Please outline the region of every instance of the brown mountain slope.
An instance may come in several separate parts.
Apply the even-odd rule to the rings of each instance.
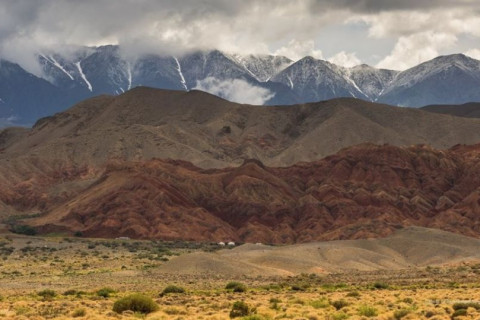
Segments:
[[[480,233],[480,146],[457,146],[444,152],[423,146],[403,148],[391,146],[361,145],[346,149],[320,161],[279,168],[269,168],[256,161],[246,161],[241,167],[209,170],[197,168],[186,162],[169,160],[154,160],[143,162],[112,161],[95,183],[71,196],[67,201],[52,206],[45,192],[46,214],[29,222],[43,231],[80,231],[89,236],[113,237],[121,235],[142,238],[209,240],[226,240],[274,243],[308,242],[315,240],[352,239],[384,236],[403,226],[413,225],[436,228],[478,237]],[[89,175],[86,170],[72,173],[82,179]],[[13,203],[22,202],[25,195],[13,196]]]
[[[64,161],[69,164],[100,166],[110,159],[141,160],[155,157],[187,160],[201,167],[208,168],[242,164],[243,159],[256,158],[267,165],[280,166],[291,165],[301,161],[315,161],[349,146],[367,142],[397,145],[428,144],[438,148],[448,148],[458,143],[469,144],[480,142],[480,119],[457,118],[413,109],[393,107],[352,99],[341,99],[302,105],[283,107],[272,107],[239,105],[199,91],[183,92],[138,87],[118,97],[102,96],[87,100],[64,112],[39,121],[31,131],[12,134],[11,130],[0,133],[0,168],[5,160],[28,161],[32,156],[47,161]]]
[[[471,102],[473,103],[468,103],[460,105],[431,105],[420,108],[425,111],[437,113],[442,114],[446,114],[459,117],[474,118],[480,118],[480,103],[476,102]]]

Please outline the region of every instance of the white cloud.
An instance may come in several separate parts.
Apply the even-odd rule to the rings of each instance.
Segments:
[[[350,53],[344,52],[346,51],[341,51],[336,54],[328,59],[329,62],[342,66],[347,67],[353,67],[358,65],[361,64],[361,60],[357,57],[355,52]]]
[[[480,60],[480,49],[471,49],[467,51],[466,50],[465,55],[466,55],[470,57],[475,59]]]
[[[403,36],[399,38],[391,53],[377,64],[376,67],[390,69],[403,70],[414,66],[418,64],[434,58],[439,55],[439,50],[443,48],[447,48],[453,45],[457,40],[455,35],[443,33],[423,32],[407,36]]]
[[[267,101],[274,97],[274,93],[265,88],[255,86],[250,84],[244,80],[236,79],[220,80],[213,77],[209,77],[198,81],[196,85],[193,89],[204,91],[216,95],[233,102],[257,105],[262,105]]]
[[[458,47],[465,48],[474,47],[480,36],[480,0],[411,0],[407,1],[381,0],[297,0],[244,0],[240,1],[222,0],[68,0],[13,0],[0,2],[0,55],[26,66],[37,75],[40,69],[35,65],[34,52],[44,48],[61,49],[67,45],[85,45],[120,44],[125,54],[131,57],[147,53],[174,55],[198,49],[215,49],[243,54],[250,53],[273,53],[299,59],[307,55],[322,59],[326,52],[356,51],[359,58],[364,61],[376,54],[388,52],[395,41],[401,42],[419,33],[426,32],[448,35],[470,43]],[[352,42],[359,43],[366,37],[393,40],[367,48],[356,49],[351,46]],[[339,32],[349,20],[361,22],[355,32]],[[327,43],[319,40],[323,33],[338,37]],[[422,55],[429,56],[431,52],[441,52],[439,48],[430,48]],[[395,65],[396,70],[402,66]]]
[[[298,60],[306,56],[311,56],[317,59],[323,59],[323,55],[321,50],[315,49],[315,42],[312,40],[303,41],[299,41],[293,38],[287,45],[282,47],[274,52],[275,55],[285,56],[293,60]]]

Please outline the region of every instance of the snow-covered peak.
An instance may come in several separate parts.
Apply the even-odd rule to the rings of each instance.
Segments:
[[[398,75],[399,71],[390,70],[384,69],[377,69],[371,66],[364,64],[362,64],[348,69],[349,75],[352,80],[369,99],[375,102],[379,97],[391,83],[396,76]]]
[[[420,64],[416,66],[399,73],[395,80],[392,84],[392,88],[397,87],[411,87],[427,78],[449,70],[451,68],[456,68],[466,73],[470,74],[474,77],[480,79],[480,61],[468,57],[462,54],[452,54],[454,55],[441,56]]]
[[[247,71],[259,81],[264,82],[268,81],[269,79],[280,72],[293,63],[293,61],[283,56],[265,55],[258,54],[242,55],[236,54],[232,54],[231,57],[244,67]]]

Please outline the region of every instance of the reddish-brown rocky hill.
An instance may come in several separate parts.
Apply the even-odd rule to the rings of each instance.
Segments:
[[[41,120],[31,129],[11,128],[0,130],[0,221],[5,221],[9,216],[39,214],[38,218],[24,221],[44,231],[81,232],[86,235],[108,237],[123,235],[141,238],[256,241],[281,243],[302,242],[320,239],[347,239],[384,236],[400,226],[415,225],[439,228],[478,237],[479,145],[451,147],[457,143],[471,144],[480,142],[480,120],[371,103],[355,99],[342,99],[285,107],[266,107],[235,104],[200,91],[182,92],[138,87],[117,97],[101,96],[84,101],[66,111]],[[432,147],[398,147],[426,143]],[[372,142],[383,146],[369,145],[364,142]]]
[[[154,160],[141,162],[112,161],[95,182],[66,201],[50,207],[45,215],[29,222],[44,231],[79,231],[88,236],[113,237],[121,235],[140,238],[184,239],[197,240],[226,240],[275,243],[307,242],[314,240],[351,239],[384,236],[403,226],[413,225],[437,228],[477,237],[480,235],[480,145],[459,146],[443,151],[424,146],[400,147],[364,144],[343,150],[320,161],[300,163],[290,167],[270,168],[255,160],[245,161],[240,167],[220,169],[201,169],[183,161]],[[87,176],[88,169],[75,173],[78,178]],[[25,195],[17,196],[16,201],[20,203]]]

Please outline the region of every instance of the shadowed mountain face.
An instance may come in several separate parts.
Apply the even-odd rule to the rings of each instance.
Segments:
[[[87,236],[102,237],[128,236],[138,238],[185,239],[194,240],[226,240],[274,243],[308,242],[315,240],[352,239],[385,236],[404,226],[413,225],[436,228],[476,237],[480,236],[480,225],[478,218],[480,211],[480,145],[455,147],[444,152],[422,146],[404,148],[366,144],[349,148],[322,160],[281,168],[270,168],[255,160],[245,161],[241,166],[234,168],[204,170],[182,161],[153,160],[138,162],[111,161],[104,171],[96,173],[86,168],[60,166],[45,168],[44,174],[11,186],[4,182],[1,201],[19,210],[35,204],[43,209],[44,215],[27,222],[46,232],[56,231],[81,232]]]
[[[444,114],[448,114],[453,116],[471,118],[480,118],[480,103],[469,103],[461,105],[431,105],[420,108],[425,111]]]

